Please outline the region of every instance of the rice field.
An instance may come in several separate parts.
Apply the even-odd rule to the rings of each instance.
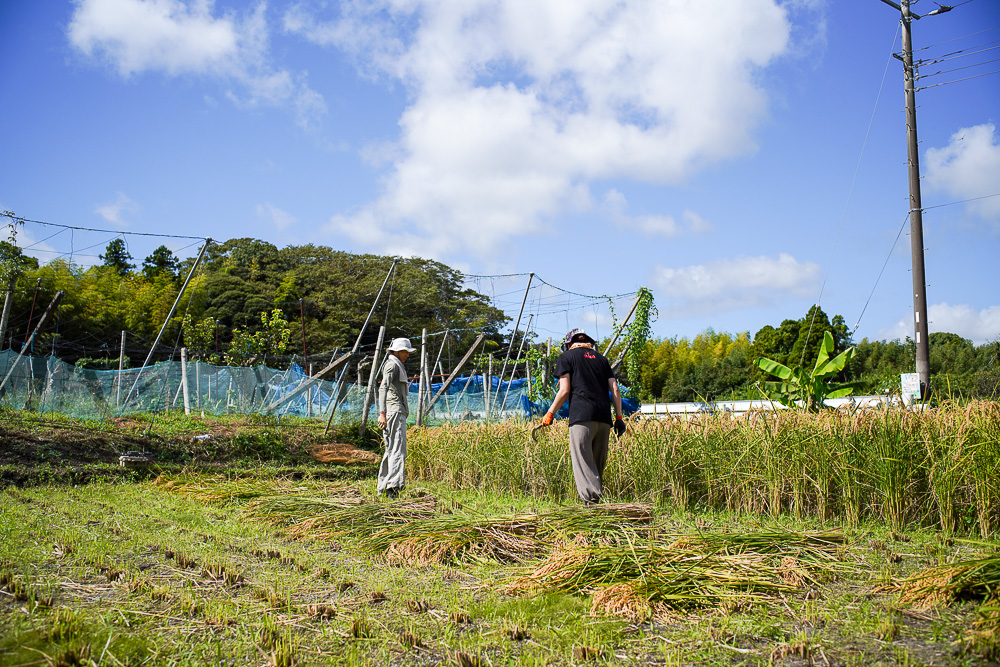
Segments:
[[[768,517],[788,516],[836,521],[853,527],[874,522],[898,531],[907,525],[937,528],[945,533],[994,538],[1000,525],[1000,403],[977,402],[964,405],[951,404],[923,412],[896,410],[807,414],[788,411],[733,417],[723,414],[684,420],[631,420],[627,434],[612,444],[604,481],[607,498],[615,502],[642,502],[685,509],[701,508]],[[541,431],[536,443],[527,436],[531,425],[523,421],[488,424],[462,424],[431,429],[412,429],[409,435],[408,466],[417,479],[445,483],[456,488],[520,494],[562,502],[575,496],[567,447],[568,437],[565,422]]]
[[[1000,544],[997,540],[998,409],[982,403],[918,413],[716,416],[688,422],[632,421],[627,435],[612,444],[605,502],[588,508],[575,500],[564,426],[554,425],[532,442],[528,423],[470,424],[410,430],[406,492],[392,501],[376,495],[372,463],[355,463],[344,476],[311,464],[301,467],[172,465],[150,476],[84,484],[0,488],[0,665],[628,665],[991,665],[1000,659]],[[277,432],[268,449],[287,436]]]

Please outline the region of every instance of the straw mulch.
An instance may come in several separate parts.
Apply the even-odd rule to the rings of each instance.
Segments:
[[[328,443],[310,446],[305,451],[318,462],[345,466],[377,463],[381,460],[377,453],[359,449],[350,444],[342,443]]]

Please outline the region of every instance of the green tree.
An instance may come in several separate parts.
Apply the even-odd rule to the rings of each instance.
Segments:
[[[123,239],[118,238],[110,241],[106,247],[104,254],[99,255],[99,259],[103,260],[103,266],[111,269],[121,277],[127,276],[136,265],[130,263],[133,258],[129,252]]]
[[[290,335],[290,328],[280,309],[274,309],[270,315],[265,311],[259,314],[262,326],[259,331],[252,333],[238,329],[233,329],[233,336],[227,357],[232,365],[251,365],[255,363],[265,363],[268,355],[280,355],[285,351]]]
[[[147,279],[151,280],[162,274],[167,274],[172,278],[176,278],[179,266],[179,262],[171,250],[164,245],[161,245],[153,251],[151,255],[145,258],[142,267],[142,273]]]

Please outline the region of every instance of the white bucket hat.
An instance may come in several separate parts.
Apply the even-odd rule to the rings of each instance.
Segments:
[[[388,349],[392,352],[406,351],[411,353],[415,351],[415,348],[411,346],[410,340],[407,338],[397,338],[392,340]]]

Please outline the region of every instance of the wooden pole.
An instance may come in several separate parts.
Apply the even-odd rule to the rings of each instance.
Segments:
[[[366,429],[368,421],[370,408],[375,391],[375,386],[380,368],[381,355],[385,332],[385,326],[381,326],[379,331],[377,343],[373,357],[371,370],[370,370],[368,386],[365,392],[360,427],[360,433],[363,435]]]
[[[190,415],[190,403],[187,368],[187,351],[186,347],[181,347],[181,381],[182,385],[184,410],[186,415]]]

